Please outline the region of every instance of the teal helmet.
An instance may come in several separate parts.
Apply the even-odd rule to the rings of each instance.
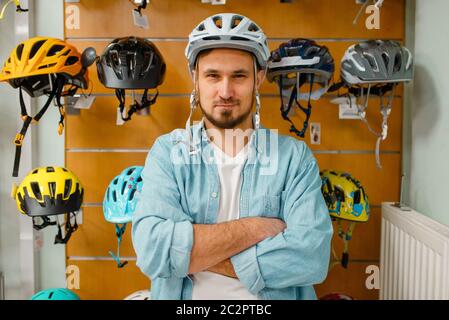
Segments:
[[[137,193],[141,191],[143,184],[141,174],[143,167],[141,166],[132,166],[125,169],[111,181],[105,193],[103,204],[103,210],[106,221],[118,224],[128,223],[132,221],[132,217],[138,200]]]
[[[63,288],[54,288],[50,289],[42,290],[31,297],[31,300],[80,300],[79,296],[74,293],[73,291]]]

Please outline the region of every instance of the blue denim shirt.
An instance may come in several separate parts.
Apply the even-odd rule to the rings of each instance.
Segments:
[[[323,282],[327,275],[330,255],[330,243],[333,231],[327,208],[321,193],[321,182],[317,163],[310,149],[303,142],[288,136],[279,135],[268,129],[262,128],[254,131],[250,139],[249,155],[242,171],[242,179],[240,205],[240,218],[255,216],[279,218],[286,222],[286,229],[277,235],[266,239],[234,256],[231,260],[238,278],[249,291],[262,299],[317,299],[312,285]],[[134,248],[137,254],[137,265],[152,281],[152,299],[191,299],[193,282],[188,273],[193,242],[193,224],[216,224],[220,196],[220,186],[217,168],[213,160],[213,149],[204,128],[204,122],[192,126],[190,140],[184,129],[178,129],[158,138],[149,152],[143,172],[143,187],[133,220],[132,232]]]

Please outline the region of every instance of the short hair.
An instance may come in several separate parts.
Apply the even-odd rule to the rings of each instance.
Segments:
[[[215,48],[211,48],[203,50],[199,52],[196,58],[196,59],[194,66],[199,60],[199,58],[208,54],[213,50],[216,49],[222,49],[219,47]],[[244,50],[239,50],[242,51],[247,52],[251,54],[256,62],[256,67],[257,71],[261,71],[262,69],[254,54],[251,53],[251,52]],[[221,47],[224,48],[226,47]],[[235,49],[238,50],[240,49]]]

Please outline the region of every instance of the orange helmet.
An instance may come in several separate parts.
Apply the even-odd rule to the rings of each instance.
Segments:
[[[87,89],[88,83],[87,73],[81,62],[81,55],[75,47],[59,39],[44,37],[34,37],[19,44],[11,53],[0,73],[0,81],[8,81],[15,88],[22,87],[29,94],[34,97],[42,95],[47,92],[50,86],[50,74],[55,74],[60,75],[65,79],[64,83]]]
[[[56,101],[60,115],[58,133],[62,134],[65,115],[64,108],[60,100],[62,96],[73,96],[79,88],[86,89],[89,85],[87,69],[96,59],[95,51],[91,48],[86,49],[82,56],[75,47],[59,39],[44,37],[35,37],[22,42],[13,50],[0,73],[0,82],[8,82],[13,88],[19,88],[19,99],[23,124],[21,131],[17,134],[14,140],[16,150],[13,171],[13,177],[17,177],[20,160],[22,143],[30,123],[37,123],[47,110],[53,99]],[[28,115],[23,97],[22,90],[26,91],[31,97],[38,97],[44,95],[48,96],[47,101],[37,114],[32,117]]]

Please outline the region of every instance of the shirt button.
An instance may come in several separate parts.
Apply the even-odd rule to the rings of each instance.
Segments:
[[[217,196],[217,192],[214,192],[210,195],[214,198],[218,197]]]

